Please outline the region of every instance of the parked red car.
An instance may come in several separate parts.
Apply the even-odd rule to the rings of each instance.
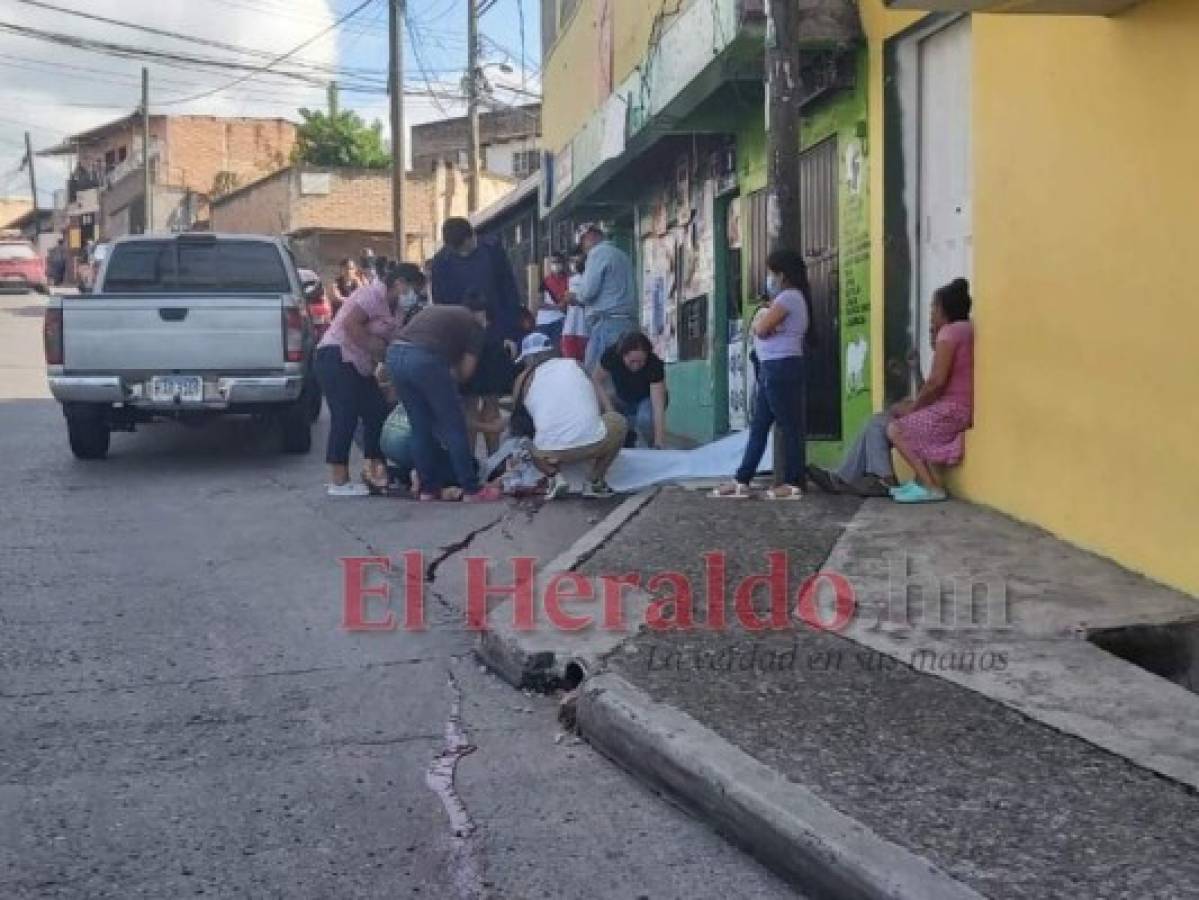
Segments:
[[[333,314],[333,309],[327,296],[323,282],[318,273],[312,270],[302,268],[298,270],[307,307],[312,323],[314,335],[317,342],[322,338],[332,322]]]
[[[48,284],[45,261],[38,253],[30,242],[22,238],[0,238],[0,291],[26,292],[33,289],[43,294],[48,293]]]

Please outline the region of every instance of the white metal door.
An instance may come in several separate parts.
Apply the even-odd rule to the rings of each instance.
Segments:
[[[971,277],[973,224],[971,194],[972,172],[971,132],[971,19],[964,18],[922,40],[919,49],[919,260],[916,338],[927,373],[932,354],[928,334],[933,291],[957,277]]]

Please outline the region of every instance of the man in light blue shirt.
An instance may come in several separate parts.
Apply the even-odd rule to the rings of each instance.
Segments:
[[[594,371],[605,351],[615,344],[622,335],[637,328],[639,308],[633,264],[628,255],[607,240],[602,230],[596,226],[590,226],[581,238],[581,246],[587,258],[581,288],[575,300],[584,307],[590,331],[584,366],[589,373]]]

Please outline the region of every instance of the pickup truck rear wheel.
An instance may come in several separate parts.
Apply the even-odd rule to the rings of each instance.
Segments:
[[[305,454],[310,451],[312,442],[311,433],[310,401],[306,398],[301,398],[280,414],[279,423],[282,440],[283,452],[290,454]]]
[[[83,460],[95,460],[104,459],[109,452],[111,432],[106,409],[102,407],[76,407],[66,411],[66,417],[70,447],[76,458]]]

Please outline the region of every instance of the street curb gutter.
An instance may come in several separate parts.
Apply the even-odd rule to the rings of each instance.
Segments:
[[[631,637],[627,632],[596,629],[573,633],[563,632],[545,619],[538,608],[533,630],[516,629],[510,612],[512,601],[508,600],[489,611],[489,627],[481,633],[475,651],[480,660],[508,683],[520,689],[551,690],[562,685],[572,686],[593,669],[600,658]],[[631,496],[587,532],[539,573],[536,588],[538,595],[543,595],[546,583],[555,575],[575,569],[648,504],[658,494],[654,488]],[[631,622],[642,621],[651,599],[641,591],[629,590],[625,595],[626,619]]]
[[[810,896],[854,900],[982,900],[982,896],[909,851],[887,841],[774,770],[756,760],[682,712],[659,703],[613,672],[602,672],[586,680],[580,692],[576,716],[580,732],[596,748],[648,784],[674,798]]]

